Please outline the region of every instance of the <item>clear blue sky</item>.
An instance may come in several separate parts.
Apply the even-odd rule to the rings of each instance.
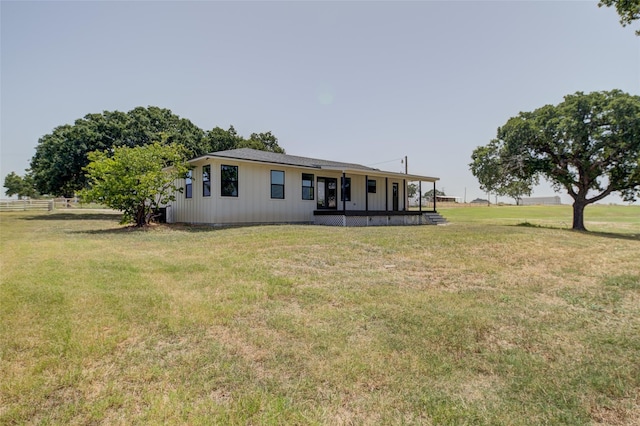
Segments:
[[[394,171],[404,170],[399,158],[408,155],[410,173],[441,177],[439,185],[449,196],[484,197],[468,167],[472,150],[496,137],[496,129],[517,113],[560,102],[565,94],[615,89],[640,95],[640,39],[631,27],[622,28],[615,10],[597,7],[597,1],[348,2],[1,2],[1,180],[11,171],[24,174],[40,137],[60,126],[92,113],[153,105],[169,109],[205,130],[233,125],[241,135],[271,130],[289,154],[360,163]],[[551,189],[543,184],[533,195],[553,195]]]

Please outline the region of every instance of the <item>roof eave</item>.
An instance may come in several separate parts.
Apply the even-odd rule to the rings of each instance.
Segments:
[[[195,163],[199,161],[214,158],[222,160],[233,160],[242,162],[267,164],[276,165],[283,165],[305,169],[314,170],[319,170],[336,171],[359,175],[364,175],[384,177],[393,177],[410,181],[420,181],[435,182],[441,179],[435,177],[418,175],[414,174],[407,174],[376,169],[363,169],[348,167],[339,167],[316,165],[302,165],[283,162],[276,162],[254,159],[239,158],[231,156],[218,156],[214,153],[210,153],[188,160],[189,163]]]
[[[229,156],[218,156],[214,154],[208,154],[188,160],[189,163],[195,163],[204,159],[205,160],[214,158],[220,160],[231,160],[240,162],[251,163],[255,163],[286,166],[317,170],[321,168],[320,166],[301,165],[292,163],[282,162],[276,162],[264,160],[255,159],[251,159]]]
[[[341,171],[339,172],[362,175],[385,177],[393,177],[398,178],[405,179],[409,181],[422,181],[435,182],[441,179],[435,177],[418,175],[414,174],[407,174],[403,173],[386,171],[382,170],[367,170],[347,168],[322,167],[322,170]]]

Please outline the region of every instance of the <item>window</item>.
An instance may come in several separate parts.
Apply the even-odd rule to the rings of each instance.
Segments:
[[[343,177],[341,181],[342,186],[342,190],[341,201],[351,201],[351,178],[347,177],[345,178]]]
[[[367,182],[368,193],[376,193],[376,180],[370,179]]]
[[[210,196],[211,194],[211,185],[210,178],[211,166],[206,164],[203,168],[202,172],[203,172],[202,176],[203,184],[203,196]]]
[[[314,174],[308,174],[302,173],[302,200],[314,200]]]
[[[238,197],[238,166],[221,165],[221,195],[229,197]]]
[[[285,175],[284,171],[271,170],[271,199],[285,199],[285,184],[284,186],[285,180]]]
[[[193,171],[189,170],[186,175],[185,178],[185,197],[188,198],[192,198],[192,185],[193,187],[192,180],[192,172]]]

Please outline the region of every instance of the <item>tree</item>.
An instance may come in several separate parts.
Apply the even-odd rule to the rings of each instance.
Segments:
[[[413,198],[417,195],[418,189],[418,185],[414,183],[411,183],[407,185],[407,194],[408,198],[412,199]]]
[[[615,6],[617,12],[620,17],[620,22],[624,28],[625,27],[632,24],[633,21],[640,19],[640,2],[637,0],[601,0],[598,4],[599,7],[605,6],[608,7]],[[640,30],[636,30],[636,35],[640,36]]]
[[[577,93],[565,96],[564,101],[557,105],[546,105],[532,112],[523,112],[507,121],[505,125],[498,129],[497,138],[488,145],[496,145],[488,149],[497,149],[498,163],[512,165],[493,173],[499,185],[503,180],[501,174],[505,174],[507,180],[526,182],[541,175],[551,182],[556,190],[565,189],[573,199],[573,230],[584,230],[584,210],[587,205],[599,201],[613,193],[618,193],[627,201],[634,201],[640,194],[640,97],[630,95],[618,90],[605,92]]]
[[[123,223],[134,223],[138,227],[149,224],[159,206],[175,200],[175,193],[184,189],[175,185],[176,180],[185,176],[189,168],[186,158],[187,149],[179,144],[164,145],[157,142],[149,145],[134,147],[120,147],[109,150],[88,153],[89,163],[85,168],[90,187],[80,192],[81,196],[88,201],[94,201],[123,212]]]
[[[527,178],[520,178],[518,172],[523,165],[521,156],[510,157],[503,152],[498,140],[492,140],[488,145],[479,147],[474,150],[472,154],[472,161],[469,165],[472,173],[479,181],[481,190],[488,193],[494,193],[498,195],[511,197],[515,200],[517,205],[519,205],[522,197],[531,195],[533,186],[538,183],[538,175],[532,175]]]
[[[434,193],[434,189],[430,189],[430,190],[426,192],[421,197],[428,201],[433,201]],[[436,189],[435,192],[436,196],[444,196],[446,195],[443,191],[439,190]]]
[[[133,147],[156,143],[171,144],[175,143],[184,146],[189,156],[196,156],[204,154],[209,151],[204,138],[204,132],[188,120],[180,118],[166,109],[151,106],[147,108],[138,107],[126,113],[115,111],[106,111],[100,114],[88,114],[84,118],[76,120],[73,125],[63,125],[55,128],[53,132],[40,138],[35,154],[31,161],[31,170],[36,187],[39,193],[71,197],[77,191],[87,187],[87,182],[83,169],[89,164],[88,153],[97,150],[102,151],[122,146]]]
[[[24,178],[18,175],[14,172],[10,172],[5,178],[4,187],[7,188],[5,195],[10,196],[17,195],[18,199],[27,198],[36,198],[38,194],[34,187],[33,180],[29,173],[25,174]]]
[[[118,111],[107,111],[97,114],[89,114],[72,125],[66,124],[55,128],[52,132],[40,138],[31,162],[32,175],[37,189],[42,194],[71,197],[75,192],[87,187],[88,183],[83,170],[89,164],[88,153],[98,150],[102,151],[118,147],[135,147],[156,143],[167,144],[177,144],[185,147],[188,157],[196,157],[211,152],[246,147],[276,152],[285,152],[278,144],[277,138],[270,132],[254,134],[247,141],[237,134],[232,125],[228,131],[217,127],[206,133],[188,120],[179,117],[167,109],[151,106],[146,108],[138,107],[126,113]]]
[[[234,149],[238,148],[241,143],[244,139],[238,135],[234,127],[231,125],[227,131],[219,127],[216,127],[209,131],[207,133],[205,137],[210,152],[214,152]]]
[[[245,147],[266,151],[285,154],[285,150],[279,146],[277,138],[269,131],[265,133],[252,133],[248,140],[241,142],[240,147]]]

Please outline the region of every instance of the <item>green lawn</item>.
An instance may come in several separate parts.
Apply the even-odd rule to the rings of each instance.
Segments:
[[[0,424],[453,424],[519,425],[542,424],[592,424],[637,425],[640,414],[640,214],[638,207],[588,206],[586,226],[597,233],[569,232],[570,208],[562,207],[491,207],[443,209],[450,226],[343,228],[304,226],[275,226],[217,229],[182,226],[157,226],[145,231],[118,226],[119,215],[98,212],[0,213]]]
[[[438,208],[439,212],[452,221],[459,223],[480,223],[502,225],[516,225],[528,224],[536,226],[570,229],[572,224],[572,205],[544,206],[491,206],[491,207],[483,206],[458,208],[454,207]],[[585,226],[591,231],[640,234],[640,205],[588,205],[585,210]]]

